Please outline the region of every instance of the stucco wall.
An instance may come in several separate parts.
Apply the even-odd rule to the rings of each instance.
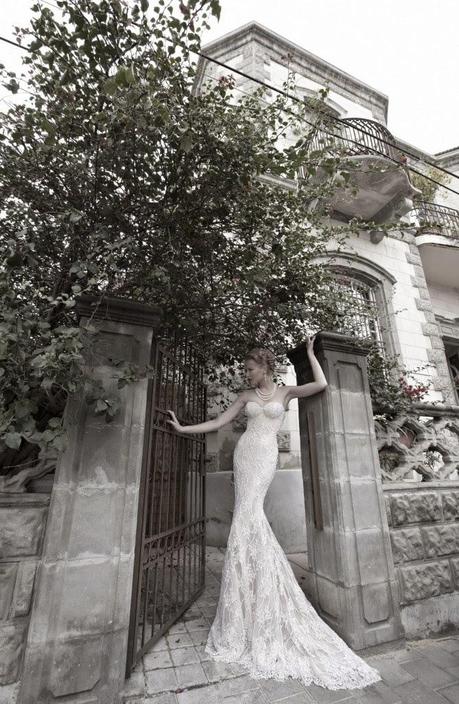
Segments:
[[[392,293],[388,303],[390,334],[394,353],[399,353],[401,360],[409,370],[425,365],[431,365],[413,374],[413,379],[422,382],[431,381],[431,389],[425,398],[425,402],[446,401],[445,389],[451,388],[440,331],[435,320],[435,312],[459,316],[459,298],[454,290],[441,290],[426,283],[415,238],[410,233],[398,233],[375,244],[371,242],[369,233],[363,232],[350,238],[337,259],[357,271],[370,270],[375,264],[382,279],[386,272],[388,279],[387,289]],[[265,508],[275,533],[287,552],[297,552],[305,530],[304,517],[299,500],[293,508],[285,501],[295,485],[301,495],[303,491],[300,464],[297,401],[292,401],[281,430],[279,468]],[[233,497],[230,476],[215,476],[220,472],[230,475],[232,468],[232,453],[243,426],[237,420],[234,424],[208,436],[209,464],[207,512],[208,518],[208,542],[213,545],[225,545],[230,523]],[[288,367],[283,375],[284,383],[297,384],[293,368]],[[282,443],[289,444],[289,451],[282,450]],[[330,250],[334,250],[334,244],[330,243]],[[282,474],[288,468],[289,473]]]
[[[429,291],[433,307],[436,314],[452,319],[459,317],[459,271],[458,274],[458,288],[447,287],[443,287],[436,283],[428,282]]]

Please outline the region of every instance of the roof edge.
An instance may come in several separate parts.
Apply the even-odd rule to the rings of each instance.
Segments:
[[[256,21],[252,21],[241,26],[202,46],[202,53],[218,50],[220,46],[226,44],[228,40],[243,36],[252,32],[259,35],[274,39],[276,43],[281,44],[287,49],[293,50],[312,63],[323,67],[343,77],[356,87],[363,89],[375,97],[380,104],[384,106],[386,114],[389,101],[389,97],[384,93],[376,89],[352,75],[300,46]]]

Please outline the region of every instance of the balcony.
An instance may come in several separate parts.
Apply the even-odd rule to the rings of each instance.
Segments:
[[[459,210],[434,203],[417,201],[410,214],[410,219],[416,230],[416,239],[420,252],[427,281],[436,282],[444,286],[459,287]]]
[[[417,226],[417,236],[421,236],[426,234],[437,235],[454,240],[459,240],[459,211],[453,208],[433,203],[422,201],[417,201],[411,212]]]
[[[343,154],[349,166],[350,178],[349,188],[337,188],[331,202],[332,209],[339,216],[347,218],[356,218],[366,221],[384,222],[395,217],[401,217],[413,208],[412,198],[420,192],[411,185],[401,154],[395,145],[395,139],[385,126],[372,120],[356,118],[348,118],[332,124],[327,131],[318,130],[310,142],[310,152],[329,148],[334,152]],[[315,178],[322,180],[326,177],[325,171],[319,168]],[[299,176],[305,176],[304,172]]]

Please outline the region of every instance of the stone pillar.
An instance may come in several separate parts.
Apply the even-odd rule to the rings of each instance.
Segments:
[[[400,619],[398,589],[395,576],[377,450],[366,366],[366,350],[356,345],[353,337],[322,331],[315,340],[315,351],[329,384],[323,392],[299,400],[299,417],[308,545],[308,578],[305,591],[321,616],[353,649],[358,650],[402,638],[404,634]],[[305,348],[302,344],[287,355],[295,367],[298,385],[314,380]]]
[[[73,397],[66,406],[66,421],[69,437],[68,446],[58,463],[51,499],[41,563],[39,567],[26,648],[19,704],[41,704],[62,701],[78,704],[116,704],[125,679],[126,658],[135,547],[148,380],[144,379],[121,389],[121,410],[111,423],[90,412],[83,398]],[[91,308],[91,299],[85,297],[80,303],[81,323],[91,322],[100,332],[90,352],[91,373],[113,385],[113,362],[122,359],[142,366],[149,363],[154,329],[159,319],[158,310],[146,305],[108,298],[96,309]]]

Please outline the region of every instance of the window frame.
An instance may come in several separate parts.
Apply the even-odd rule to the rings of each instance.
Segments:
[[[322,262],[327,263],[331,270],[362,282],[374,290],[379,322],[384,349],[388,356],[401,355],[401,347],[395,323],[395,315],[392,303],[393,295],[393,288],[397,281],[394,276],[379,265],[358,254],[331,250],[325,255],[319,258]]]

